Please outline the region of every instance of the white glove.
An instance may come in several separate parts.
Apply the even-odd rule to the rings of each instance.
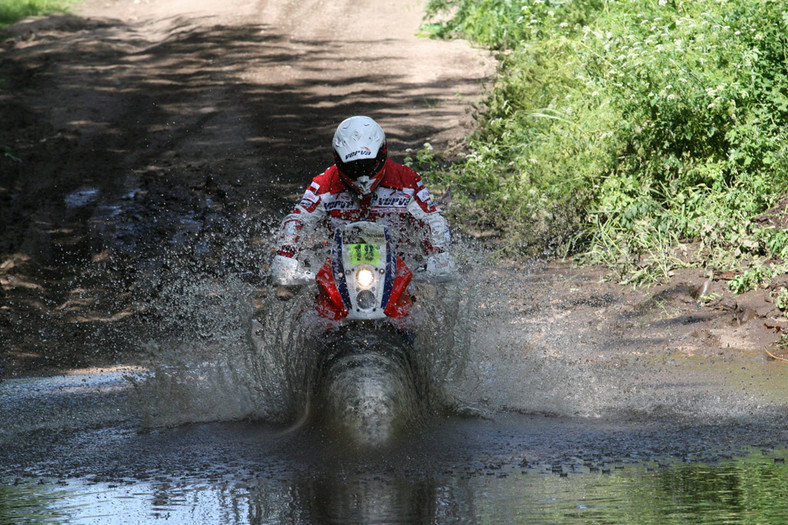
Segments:
[[[446,282],[456,279],[457,267],[455,259],[448,252],[443,252],[428,256],[426,268],[426,275],[428,280],[434,282]]]
[[[314,275],[310,272],[299,269],[299,263],[297,259],[280,255],[276,255],[271,265],[270,272],[274,284],[281,286],[293,286],[306,284],[314,279]]]

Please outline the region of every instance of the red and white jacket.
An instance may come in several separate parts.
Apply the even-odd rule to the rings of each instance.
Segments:
[[[336,164],[314,178],[298,205],[285,218],[282,224],[277,255],[293,257],[301,250],[302,229],[312,230],[326,220],[331,230],[346,223],[367,220],[386,224],[399,241],[407,240],[400,237],[407,234],[409,228],[415,226],[424,230],[425,250],[427,254],[448,251],[450,240],[448,224],[441,211],[434,203],[428,190],[414,170],[388,159],[384,165],[382,180],[371,194],[363,197],[346,186],[341,180]]]

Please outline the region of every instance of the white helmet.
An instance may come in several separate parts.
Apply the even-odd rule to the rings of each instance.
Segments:
[[[384,175],[383,168],[387,159],[387,144],[384,131],[373,119],[365,116],[354,116],[345,120],[338,126],[333,139],[333,148],[335,161],[341,178],[346,185],[362,195],[368,195],[379,184]]]

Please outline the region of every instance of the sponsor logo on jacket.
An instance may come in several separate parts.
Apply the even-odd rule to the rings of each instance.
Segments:
[[[324,195],[323,200],[326,211],[338,210],[342,211],[358,209],[358,203],[354,201],[350,194],[343,192],[341,193]]]
[[[392,197],[388,197],[373,199],[372,205],[382,207],[407,207],[408,201],[409,203],[409,198],[405,196],[396,196]]]
[[[406,208],[410,200],[410,196],[399,190],[384,188],[380,188],[375,194],[371,204],[373,207],[394,208]]]

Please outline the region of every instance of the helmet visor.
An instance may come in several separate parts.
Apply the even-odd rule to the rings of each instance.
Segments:
[[[383,165],[383,163],[377,159],[363,159],[345,163],[339,162],[338,167],[342,172],[346,176],[353,180],[357,180],[359,177],[366,176],[371,178],[379,172]]]

